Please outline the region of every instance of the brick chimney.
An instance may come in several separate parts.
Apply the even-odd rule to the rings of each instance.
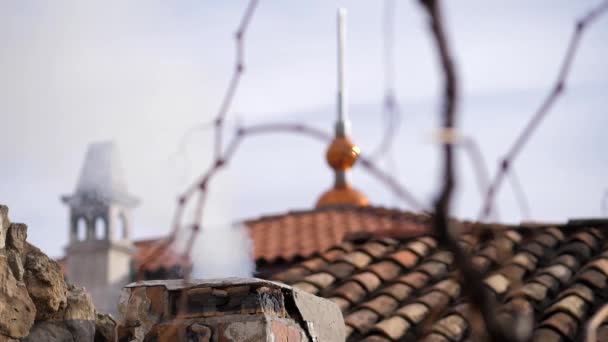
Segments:
[[[188,282],[181,280],[148,281],[132,283],[124,288],[119,303],[121,318],[118,329],[119,341],[268,341],[278,342],[321,341],[325,342],[345,340],[343,319],[340,309],[333,302],[298,290],[283,284],[254,278],[228,278],[215,280],[195,280]]]

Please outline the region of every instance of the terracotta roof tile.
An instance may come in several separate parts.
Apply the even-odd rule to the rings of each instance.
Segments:
[[[303,262],[300,265],[312,272],[317,271],[321,269],[327,265],[327,262],[323,259],[319,257],[315,257],[315,258],[310,259]]]
[[[341,279],[345,278],[351,274],[355,269],[355,268],[352,264],[345,262],[338,262],[331,264],[326,267],[325,270],[327,272],[334,276],[336,278]]]
[[[418,261],[419,257],[415,254],[408,250],[401,250],[397,252],[390,255],[389,258],[393,260],[403,267],[406,268],[410,268],[414,266]]]
[[[533,341],[554,342],[561,342],[566,340],[559,334],[559,333],[552,329],[548,328],[540,328],[535,331],[533,335]]]
[[[576,283],[560,293],[560,297],[561,297],[573,294],[583,299],[589,304],[594,304],[594,294],[592,290],[588,287],[583,284]]]
[[[443,335],[436,333],[432,333],[428,335],[421,341],[426,342],[450,342],[450,340]]]
[[[426,274],[421,272],[415,271],[417,272],[412,272],[405,275],[399,278],[399,281],[404,283],[415,289],[417,289],[421,288],[426,285],[430,277]]]
[[[559,240],[553,235],[549,233],[544,233],[535,238],[535,242],[536,241],[547,248],[553,248],[558,244]]]
[[[312,284],[307,282],[298,282],[292,285],[292,286],[301,290],[312,294],[316,294],[319,293],[319,288]]]
[[[360,333],[364,333],[370,330],[379,319],[379,315],[375,312],[371,310],[367,309],[359,309],[345,317],[345,323],[353,328]]]
[[[441,262],[431,261],[427,261],[418,266],[416,270],[423,272],[433,279],[437,279],[442,277],[446,274],[448,269],[446,265]]]
[[[432,330],[446,337],[451,341],[460,341],[463,337],[466,331],[468,324],[461,316],[456,314],[453,314],[439,320],[433,327]]]
[[[608,259],[603,258],[599,258],[599,259],[593,261],[588,264],[588,267],[591,267],[599,271],[605,275],[608,276]]]
[[[451,300],[455,300],[459,297],[461,292],[461,288],[460,284],[453,279],[447,279],[442,281],[441,281],[434,285],[433,288],[439,290],[448,295]]]
[[[393,316],[382,321],[376,325],[374,330],[382,332],[385,335],[393,340],[397,340],[401,338],[406,335],[411,326],[409,322],[403,318],[399,316]]]
[[[569,315],[565,313],[561,312],[557,312],[546,319],[541,323],[540,327],[549,327],[559,332],[561,335],[566,337],[571,340],[575,337],[578,326],[576,319]]]
[[[500,273],[496,273],[486,278],[484,281],[485,284],[498,295],[502,295],[506,293],[509,288],[510,284],[510,280]]]
[[[544,255],[545,250],[544,246],[538,243],[534,242],[535,243],[530,243],[526,244],[521,247],[521,250],[529,253],[538,258]]]
[[[310,274],[310,270],[304,267],[292,267],[282,272],[278,273],[273,276],[276,280],[289,284],[301,279],[306,275]]]
[[[511,258],[510,262],[511,262],[520,266],[524,268],[529,271],[530,271],[535,269],[537,264],[537,257],[529,253],[525,252],[521,252],[516,254]]]
[[[587,307],[587,303],[580,297],[576,295],[569,295],[559,300],[554,304],[549,307],[545,312],[545,314],[552,314],[558,311],[562,311],[568,313],[574,317],[580,322],[584,319],[584,317]]]
[[[599,246],[598,247],[598,242],[596,237],[592,234],[591,233],[582,231],[573,235],[572,240],[575,241],[580,241],[582,242],[589,247],[592,251],[596,251]]]
[[[576,241],[574,242],[567,243],[561,247],[558,251],[559,254],[563,254],[566,253],[574,255],[577,258],[585,259],[589,259],[592,252],[590,247],[586,244],[580,241]]]
[[[577,277],[578,280],[583,282],[587,284],[596,290],[602,290],[606,288],[607,282],[606,275],[594,269],[588,269],[582,271]]]
[[[359,269],[363,268],[366,266],[371,263],[372,259],[373,258],[366,253],[360,251],[356,251],[344,255],[339,259],[347,262]]]
[[[480,272],[483,273],[487,272],[490,268],[492,264],[492,261],[488,258],[484,256],[477,255],[472,257],[471,261],[475,269]]]
[[[397,310],[397,314],[401,315],[413,324],[417,324],[423,321],[426,316],[430,313],[430,309],[427,305],[420,303],[411,303]]]
[[[522,267],[518,265],[514,264],[509,264],[509,265],[502,267],[498,272],[503,275],[508,279],[513,282],[521,281],[524,277],[526,273],[526,270]]]
[[[320,272],[320,273],[313,274],[308,276],[304,278],[305,281],[315,285],[316,287],[320,288],[324,288],[328,287],[335,282],[335,277],[328,273],[324,272]]]
[[[559,288],[559,281],[554,277],[550,275],[546,274],[542,274],[532,278],[532,281],[535,282],[539,283],[545,286],[548,290],[550,295],[552,295],[556,293],[558,288]]]
[[[342,311],[346,311],[351,305],[351,303],[347,300],[341,297],[331,297],[327,299],[329,299],[338,305],[338,306]]]
[[[572,271],[568,268],[565,266],[561,264],[556,264],[543,269],[542,268],[542,273],[550,274],[558,280],[559,280],[562,285],[563,285],[568,282],[570,278],[572,275]]]
[[[428,260],[431,260],[441,262],[447,265],[451,265],[453,262],[453,255],[451,252],[445,251],[441,251],[433,254],[429,257],[428,256]]]
[[[365,338],[361,339],[362,342],[390,342],[390,340],[385,337],[376,335],[370,335],[372,336],[363,337]]]
[[[382,316],[386,316],[393,312],[398,306],[398,301],[392,297],[387,295],[380,295],[369,301],[362,304],[362,307],[368,308],[372,310]]]
[[[367,272],[360,273],[353,276],[352,279],[353,279],[359,282],[362,286],[366,288],[368,292],[371,292],[377,289],[381,284],[381,280],[376,274],[372,272],[366,271]]]
[[[373,272],[380,277],[383,281],[387,281],[391,280],[395,278],[399,275],[401,271],[401,267],[396,263],[392,261],[383,261],[370,265],[368,269]]]
[[[579,265],[579,261],[573,256],[568,254],[561,254],[555,259],[555,263],[558,263],[563,265],[567,267],[571,270],[575,270],[577,269]]]
[[[365,290],[358,282],[354,281],[348,281],[337,288],[333,292],[334,295],[338,295],[348,300],[352,303],[355,303],[359,301],[367,294]]]
[[[402,301],[408,297],[413,292],[413,288],[412,287],[405,284],[399,283],[395,283],[386,287],[380,291],[380,293],[389,295],[396,299],[398,301]]]
[[[417,301],[424,304],[432,310],[439,310],[441,311],[446,308],[450,301],[450,297],[444,293],[440,291],[431,291],[422,296],[417,299]]]
[[[410,250],[418,255],[418,256],[423,257],[427,256],[429,253],[431,248],[426,244],[420,241],[414,241],[410,243],[409,243],[404,247],[409,250]]]

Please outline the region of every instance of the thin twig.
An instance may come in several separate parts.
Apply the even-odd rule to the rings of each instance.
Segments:
[[[466,154],[469,159],[474,171],[477,184],[480,195],[483,198],[488,188],[490,180],[490,173],[487,165],[488,165],[477,143],[473,138],[469,137],[464,137],[462,140],[460,145],[464,150]],[[497,218],[497,215],[494,217]]]
[[[443,159],[441,188],[435,204],[435,215],[433,221],[433,227],[439,242],[453,253],[456,267],[462,274],[465,292],[470,299],[472,306],[480,313],[483,318],[487,332],[492,341],[504,342],[513,340],[498,321],[495,314],[495,301],[487,288],[483,285],[482,276],[473,266],[470,258],[451,233],[449,226],[450,203],[455,182],[454,161],[454,142],[447,139],[442,142]],[[420,0],[423,6],[429,15],[431,31],[442,70],[444,87],[441,113],[442,127],[447,136],[454,132],[456,112],[458,97],[458,88],[456,72],[443,24],[443,20],[441,15],[439,1],[435,0]]]
[[[229,110],[237,90],[240,83],[241,77],[245,70],[245,51],[244,38],[256,8],[258,4],[258,0],[251,0],[248,5],[242,18],[239,26],[235,34],[236,54],[234,69],[229,85],[215,120],[215,134],[214,155],[217,159],[221,153],[221,150],[223,141],[223,123]]]
[[[383,14],[383,67],[384,89],[384,95],[382,107],[382,115],[384,126],[384,131],[378,147],[376,147],[370,155],[371,160],[378,160],[383,157],[389,155],[401,121],[401,110],[396,98],[395,76],[396,72],[394,54],[395,36],[394,38],[395,16],[396,12],[395,10],[396,4],[395,0],[385,0]]]
[[[577,21],[558,73],[556,81],[535,113],[524,129],[517,138],[500,163],[499,168],[486,194],[482,208],[479,216],[480,220],[486,219],[491,214],[496,194],[512,164],[532,135],[558,99],[562,95],[575,57],[578,50],[579,43],[585,30],[596,19],[608,9],[608,0],[605,0]]]
[[[523,220],[528,220],[532,218],[531,210],[527,196],[514,168],[512,166],[508,174],[510,182],[511,187],[515,196],[517,202],[519,206],[521,215]]]
[[[607,216],[608,216],[608,188],[604,193],[602,198],[600,206],[601,206],[600,211],[602,215]]]

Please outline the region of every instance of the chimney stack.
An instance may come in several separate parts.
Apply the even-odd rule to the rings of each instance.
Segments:
[[[345,335],[343,318],[340,310],[335,303],[279,283],[252,278],[228,278],[216,280],[195,280],[188,282],[182,280],[148,281],[134,283],[124,287],[119,304],[122,318],[118,328],[119,341],[218,341],[296,341],[345,341]]]

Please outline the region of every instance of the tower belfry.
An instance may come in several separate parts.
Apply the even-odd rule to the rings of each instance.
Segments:
[[[326,156],[327,162],[334,171],[335,176],[335,180],[333,188],[324,193],[319,199],[316,205],[316,208],[330,206],[343,205],[364,206],[368,205],[368,200],[363,194],[352,188],[347,179],[347,172],[353,167],[360,153],[360,149],[349,139],[350,124],[347,114],[347,95],[345,81],[345,54],[346,32],[346,10],[342,8],[338,10],[337,30],[338,52],[338,77],[337,108],[338,116],[335,128],[335,136],[327,151]]]
[[[132,262],[135,249],[131,240],[131,211],[140,202],[127,192],[126,183],[116,147],[112,142],[92,143],[88,149],[77,185],[73,195],[62,196],[62,200],[69,208],[69,243],[66,249],[69,281],[89,289],[96,306],[104,308],[106,312],[116,312],[114,299],[121,287],[131,280],[132,270]]]

